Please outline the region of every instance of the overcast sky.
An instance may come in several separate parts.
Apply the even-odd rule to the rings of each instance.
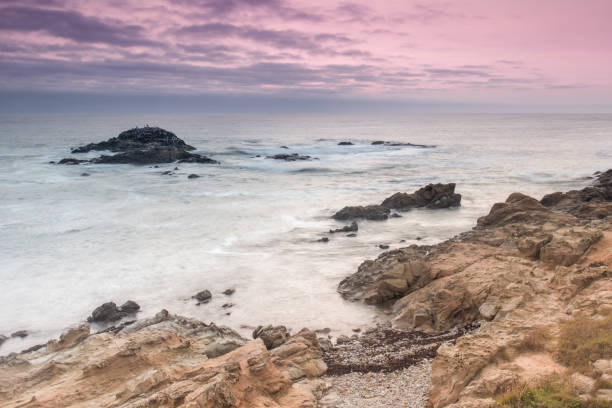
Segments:
[[[524,110],[612,110],[612,0],[459,0],[345,1],[235,0],[14,0],[0,1],[0,111],[90,110],[125,109],[240,111],[276,110],[332,110],[336,107],[353,108],[404,106],[421,109],[495,110],[499,109]]]

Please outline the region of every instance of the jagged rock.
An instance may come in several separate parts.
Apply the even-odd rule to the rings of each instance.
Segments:
[[[277,347],[286,342],[290,336],[288,331],[285,326],[275,326],[269,325],[267,326],[259,326],[253,331],[252,335],[254,339],[260,338],[264,343],[267,349],[272,349]]]
[[[0,389],[3,403],[8,406],[33,405],[55,408],[70,406],[106,407],[117,406],[128,408],[162,406],[208,407],[257,407],[302,408],[316,406],[315,388],[306,387],[305,377],[318,376],[324,372],[325,367],[318,344],[308,332],[301,332],[286,344],[269,353],[260,339],[248,342],[231,329],[205,324],[196,320],[172,315],[166,312],[129,331],[89,335],[77,343],[56,351],[37,351],[0,359]],[[300,385],[294,385],[291,377],[300,378]]]
[[[199,302],[196,304],[204,304],[210,302],[212,295],[210,291],[208,290],[204,290],[199,292],[195,295],[191,297],[195,299]]]
[[[389,209],[382,206],[376,205],[371,205],[367,206],[347,206],[335,213],[332,217],[337,220],[346,220],[358,218],[364,218],[370,220],[386,220],[390,211]]]
[[[123,317],[120,310],[114,302],[107,302],[96,308],[92,313],[87,319],[88,322],[96,322],[105,323],[119,320]]]
[[[321,348],[316,335],[314,332],[304,328],[296,334],[277,347],[272,349],[270,353],[272,357],[273,361],[280,371],[293,381],[301,379],[305,377],[309,378],[318,377],[324,374],[327,370],[327,366],[322,357]]]
[[[294,154],[278,154],[271,156],[266,157],[268,158],[277,160],[292,161],[310,160],[313,158],[310,156],[304,155],[300,155],[296,153],[292,153]]]
[[[403,210],[417,207],[440,208],[456,207],[460,205],[461,195],[455,193],[455,183],[439,184],[430,184],[410,194],[406,193],[397,193],[384,200],[381,204],[385,208]]]
[[[330,228],[329,233],[335,233],[350,232],[354,232],[358,231],[358,226],[357,222],[353,221],[350,225],[345,226],[341,228],[335,229],[331,229]]]
[[[61,334],[59,340],[51,340],[46,344],[47,352],[53,352],[73,347],[78,343],[86,338],[90,335],[90,328],[89,324],[83,324],[77,327],[69,329],[65,332]]]

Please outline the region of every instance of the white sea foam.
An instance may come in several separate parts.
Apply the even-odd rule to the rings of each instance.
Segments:
[[[106,301],[137,300],[145,317],[163,309],[234,327],[270,323],[344,330],[373,321],[376,309],[343,301],[334,290],[343,277],[354,272],[362,260],[378,256],[382,242],[394,248],[415,243],[433,244],[472,227],[477,217],[485,214],[494,202],[504,200],[510,192],[521,191],[539,198],[547,192],[578,188],[588,183],[583,177],[610,167],[612,152],[612,117],[599,115],[549,116],[490,115],[377,117],[293,116],[276,117],[171,115],[141,116],[0,116],[0,302],[4,312],[0,321],[0,335],[24,329],[33,333],[24,340],[9,339],[0,349],[0,355],[42,342],[86,318],[93,308]],[[175,175],[161,175],[176,164],[158,166],[104,165],[58,166],[47,162],[69,156],[69,147],[107,139],[128,128],[152,122],[170,130],[203,152],[217,152],[221,165],[179,164]],[[414,210],[385,222],[360,222],[357,237],[334,234],[328,243],[315,242],[330,229],[344,225],[328,217],[344,205],[375,204],[396,191],[411,191],[429,182],[455,182],[464,202],[460,210]],[[373,140],[436,144],[438,148],[371,146]],[[288,162],[265,158],[282,152],[309,155],[320,160]],[[204,288],[213,291],[213,301],[198,307],[189,297]],[[220,292],[235,287],[230,316],[221,306],[230,300]],[[352,141],[355,146],[337,146],[338,141]],[[189,173],[198,173],[201,178],[187,179]]]

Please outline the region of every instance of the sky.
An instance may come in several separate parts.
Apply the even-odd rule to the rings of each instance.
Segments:
[[[265,0],[1,0],[0,5],[0,111],[16,111],[133,109],[180,110],[309,110],[410,108],[414,109],[513,110],[612,111],[612,0],[383,0],[375,1]]]

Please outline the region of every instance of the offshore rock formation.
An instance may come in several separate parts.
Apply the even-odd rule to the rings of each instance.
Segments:
[[[261,340],[247,341],[231,329],[169,314],[164,310],[153,318],[137,322],[115,334],[110,333],[90,334],[88,324],[70,330],[38,351],[0,357],[0,402],[6,407],[64,407],[68,406],[97,407],[173,407],[197,408],[263,407],[306,408],[316,406],[316,395],[325,384],[316,378],[326,370],[315,334],[305,329],[271,352],[267,351]]]
[[[332,217],[337,220],[348,220],[358,218],[364,218],[370,220],[385,220],[388,218],[390,211],[389,209],[378,205],[370,205],[366,206],[347,206],[335,213]]]
[[[460,206],[461,198],[460,194],[455,193],[455,183],[450,183],[444,184],[438,183],[436,184],[430,184],[410,194],[398,192],[384,200],[381,204],[384,207],[391,209],[405,210],[416,207],[441,208],[455,207]]]
[[[430,184],[412,193],[406,193],[398,192],[387,198],[379,205],[357,206],[349,206],[342,208],[331,217],[338,220],[346,220],[358,218],[364,218],[370,220],[385,220],[389,218],[390,210],[395,209],[402,211],[410,210],[411,208],[424,207],[435,209],[454,207],[460,206],[461,198],[460,194],[455,193],[455,183],[451,183],[443,184],[440,183],[436,184]],[[394,215],[395,218],[400,215]]]
[[[62,159],[58,164],[78,164],[86,162],[116,164],[152,164],[177,162],[218,164],[218,162],[207,157],[190,152],[194,147],[187,144],[173,133],[157,127],[147,127],[141,128],[135,128],[122,132],[118,136],[99,143],[92,143],[72,149],[71,153],[86,153],[92,151],[110,151],[118,154],[110,156],[105,155],[89,160],[70,158]]]
[[[554,361],[554,353],[549,350],[529,350],[529,338],[541,330],[558,330],[559,324],[573,316],[583,316],[587,319],[609,316],[612,311],[612,205],[610,195],[612,171],[600,175],[594,185],[583,190],[544,196],[542,202],[519,193],[511,194],[505,202],[495,204],[487,215],[479,219],[475,228],[441,244],[430,246],[411,246],[384,253],[375,260],[365,261],[354,275],[349,276],[339,284],[338,290],[346,299],[389,306],[393,312],[393,328],[436,333],[478,321],[484,322],[480,329],[457,340],[455,345],[447,344],[440,346],[432,367],[432,385],[429,404],[433,407],[487,407],[495,404],[493,398],[506,390],[513,384],[530,381],[565,369]]]

